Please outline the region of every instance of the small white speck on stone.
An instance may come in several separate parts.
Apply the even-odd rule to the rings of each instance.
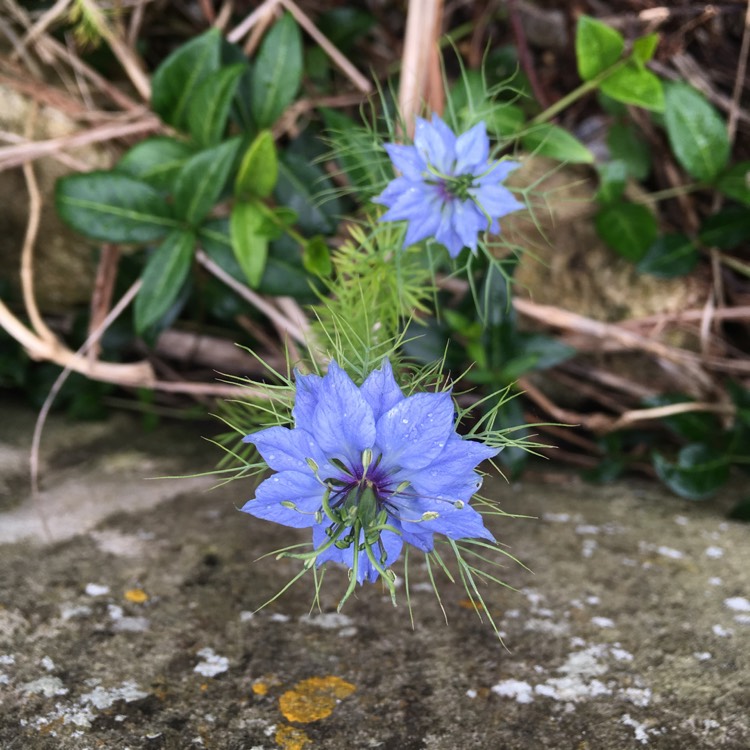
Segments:
[[[475,699],[477,696],[477,691],[474,689],[468,689],[466,692],[467,697],[471,699]]]
[[[41,658],[39,663],[47,672],[51,672],[55,670],[56,666],[51,658],[45,655],[45,656]]]
[[[724,600],[725,606],[736,612],[750,612],[750,601],[744,597],[738,596],[730,597]]]
[[[719,722],[713,719],[706,719],[702,722],[705,730],[717,729],[721,726]]]
[[[720,586],[723,584],[723,580],[719,577],[712,577],[708,579],[708,583],[713,586]]]
[[[241,611],[239,617],[241,622],[249,622],[255,618],[255,613],[251,611]]]
[[[23,691],[27,694],[40,694],[46,697],[51,697],[65,695],[69,692],[60,678],[51,676],[45,676],[29,682],[22,686]]]
[[[346,627],[338,631],[338,636],[342,638],[348,638],[352,637],[356,635],[358,631],[356,627],[352,626]]]
[[[600,602],[600,597],[593,595],[591,596],[586,597],[586,603],[592,606],[598,605]]]
[[[0,654],[0,665],[15,665],[15,657],[10,654]]]
[[[67,621],[73,619],[78,619],[86,617],[92,614],[91,608],[85,605],[61,605],[60,610],[62,620]]]
[[[513,619],[518,618],[520,615],[520,610],[518,609],[509,609],[504,612],[505,617]]]
[[[539,608],[536,610],[536,614],[541,617],[554,617],[554,611],[548,608]]]
[[[128,616],[114,620],[112,627],[114,632],[146,632],[150,627],[150,623],[149,619],[141,616]]]
[[[706,661],[712,659],[712,654],[709,652],[703,651],[705,652],[694,652],[693,655],[694,658],[699,661]]]
[[[87,583],[85,589],[85,593],[89,596],[96,597],[106,595],[110,593],[110,587],[106,585],[94,583]]]
[[[502,697],[514,698],[519,703],[529,703],[534,701],[533,688],[529,683],[512,679],[508,679],[497,684],[491,687],[492,692]]]
[[[300,622],[321,628],[330,630],[350,626],[353,624],[352,618],[344,614],[336,612],[330,612],[328,613],[322,613],[315,615],[304,615],[300,618]]]
[[[724,551],[722,548],[715,546],[709,546],[704,553],[708,558],[713,559],[718,559],[724,556]]]
[[[556,523],[562,523],[569,522],[571,518],[570,514],[566,513],[544,513],[542,517],[544,521]]]
[[[140,700],[148,697],[149,693],[140,690],[134,682],[126,681],[117,687],[108,689],[101,686],[97,686],[90,692],[81,696],[80,700],[83,705],[88,704],[100,710],[108,709],[118,701],[122,700],[128,703]]]
[[[194,671],[206,677],[213,677],[228,670],[229,666],[229,660],[225,657],[217,655],[211,648],[203,648],[198,652],[198,656],[202,657],[203,661],[199,662],[194,668]]]
[[[633,655],[629,652],[624,649],[617,647],[613,647],[610,652],[614,658],[620,661],[633,661]]]
[[[109,604],[107,609],[109,617],[113,620],[118,620],[122,618],[124,613],[123,609],[120,605]]]
[[[720,625],[712,625],[712,631],[716,636],[723,637],[728,637],[732,635],[733,631],[724,627]]]
[[[673,559],[680,559],[684,558],[684,553],[678,550],[665,546],[659,546],[656,550],[658,554]]]
[[[587,559],[592,557],[594,552],[598,547],[598,543],[593,539],[584,539],[582,546],[582,556]]]
[[[271,622],[286,623],[290,621],[291,617],[288,615],[281,613],[273,613],[269,618]]]
[[[735,622],[744,625],[750,625],[750,614],[737,614],[734,618]]]
[[[575,533],[582,535],[594,535],[598,534],[600,530],[597,526],[586,524],[578,524],[575,529]]]
[[[643,744],[648,744],[649,740],[647,727],[643,724],[631,718],[629,714],[624,714],[621,718],[621,723],[634,729],[635,740]]]
[[[652,691],[647,688],[638,688],[630,687],[621,691],[620,696],[639,707],[646,707],[650,705],[652,695]]]
[[[611,628],[615,626],[615,624],[613,620],[609,618],[600,616],[596,616],[591,618],[591,623],[599,627],[604,628]]]
[[[681,526],[685,526],[688,524],[688,520],[687,516],[679,515],[674,518],[675,523]]]

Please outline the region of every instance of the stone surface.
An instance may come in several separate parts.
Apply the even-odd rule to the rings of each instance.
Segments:
[[[0,748],[31,750],[87,750],[97,748],[214,748],[222,750],[383,748],[387,750],[577,748],[732,748],[750,748],[750,549],[747,526],[723,519],[730,494],[708,504],[688,504],[651,485],[630,483],[595,488],[563,474],[556,482],[491,480],[485,487],[508,511],[536,517],[491,520],[493,531],[532,572],[509,561],[503,576],[516,590],[487,585],[483,594],[503,634],[504,648],[468,606],[462,589],[439,580],[447,626],[423,568],[414,556],[410,571],[414,628],[405,603],[394,609],[378,584],[365,587],[337,614],[334,601],[347,582],[340,570],[326,573],[320,612],[310,614],[312,583],[304,579],[262,611],[252,612],[285,585],[297,569],[291,561],[256,558],[307,535],[262,523],[235,510],[252,492],[247,482],[235,482],[207,493],[201,480],[148,480],[149,476],[208,470],[217,454],[199,436],[210,428],[181,426],[141,435],[138,421],[119,415],[109,424],[71,425],[55,417],[44,437],[43,513],[54,541],[30,522],[14,541],[5,523],[30,506],[21,473],[34,415],[2,403],[0,466],[6,479],[0,524],[6,543],[0,545]],[[74,516],[80,531],[74,535],[68,517]]]

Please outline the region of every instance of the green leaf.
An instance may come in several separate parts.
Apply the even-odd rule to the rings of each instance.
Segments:
[[[285,13],[267,34],[260,48],[252,73],[251,96],[251,113],[258,128],[270,127],[294,99],[301,84],[303,59],[301,34],[295,21],[289,13]]]
[[[152,109],[167,123],[181,130],[187,130],[187,116],[188,106],[199,84],[209,75],[217,71],[220,66],[221,35],[217,28],[213,28],[178,48],[158,67],[152,79]]]
[[[675,413],[662,419],[663,423],[667,425],[675,434],[693,443],[708,443],[717,442],[721,433],[721,425],[716,415],[708,412],[696,412]],[[680,394],[664,394],[645,399],[643,404],[647,407],[655,407],[694,402],[690,397]]]
[[[750,205],[750,161],[745,161],[734,165],[719,176],[716,185],[717,189],[723,194],[739,202]]]
[[[325,240],[326,239],[319,235],[312,238],[306,243],[303,254],[303,265],[309,272],[322,277],[330,276],[332,272],[332,265],[330,255],[330,251]]]
[[[605,206],[595,217],[595,226],[598,234],[607,244],[625,258],[635,262],[642,258],[657,238],[657,222],[652,213],[643,205],[622,202]]]
[[[549,124],[536,125],[531,130],[521,136],[521,141],[525,149],[536,154],[553,158],[563,162],[574,163],[594,163],[593,154],[577,139],[561,127]]]
[[[636,39],[633,43],[632,52],[635,60],[642,65],[650,61],[653,57],[659,42],[659,34],[653,33]]]
[[[657,76],[634,61],[629,61],[616,70],[603,81],[600,86],[602,93],[623,103],[637,106],[661,113],[665,108],[665,102],[663,84]]]
[[[225,131],[233,98],[237,88],[240,78],[247,68],[247,64],[235,64],[221,69],[207,76],[197,87],[188,104],[187,117],[188,128],[195,142],[201,147],[209,147],[219,143]]]
[[[649,175],[651,168],[651,155],[647,141],[631,126],[624,123],[616,123],[611,126],[607,135],[607,143],[612,159],[622,161],[625,165],[629,176],[640,181],[645,180]]]
[[[525,124],[526,118],[525,114],[521,108],[515,105],[504,103],[498,103],[489,111],[485,114],[484,119],[488,132],[498,137],[511,137],[517,135],[523,128]]]
[[[732,249],[737,247],[750,239],[750,209],[743,206],[731,206],[705,219],[699,231],[699,236],[702,243],[707,246],[714,246],[720,249]]]
[[[620,58],[624,49],[624,39],[620,33],[603,23],[589,16],[581,15],[578,21],[576,35],[576,56],[579,74],[583,81],[590,80],[617,62]]]
[[[190,269],[196,240],[194,233],[181,230],[176,230],[170,234],[149,258],[142,275],[142,285],[136,297],[134,308],[135,327],[137,333],[141,334],[163,316],[178,296]]]
[[[611,203],[620,199],[623,194],[628,174],[627,165],[621,160],[616,160],[602,163],[597,165],[600,181],[600,186],[595,198],[600,202],[605,203]]]
[[[261,198],[266,198],[271,195],[278,179],[278,162],[274,140],[270,131],[266,130],[260,132],[248,148],[244,155],[235,181],[234,192],[237,197],[245,195]]]
[[[102,171],[67,176],[57,181],[55,196],[57,210],[63,220],[74,229],[87,236],[99,240],[118,243],[144,243],[162,238],[178,225],[172,214],[172,209],[159,192],[145,183],[114,171],[110,172]]]
[[[193,226],[198,225],[214,206],[224,189],[235,159],[240,142],[238,137],[220,145],[197,153],[187,161],[177,175],[174,194],[175,209],[178,216]]]
[[[699,252],[692,240],[682,233],[660,235],[649,248],[644,256],[637,265],[637,270],[641,273],[646,273],[661,278],[672,278],[688,274],[694,269],[699,259]]]
[[[187,144],[165,135],[147,139],[137,144],[126,153],[116,166],[117,171],[146,182],[150,185],[162,191],[171,191],[177,173],[184,163],[195,151]]]
[[[230,218],[230,229],[232,244],[235,256],[245,275],[247,282],[251,288],[258,288],[267,262],[269,238],[265,230],[266,219],[260,206],[255,202],[240,202],[234,204]]]
[[[657,452],[652,454],[653,465],[659,478],[674,492],[684,498],[691,500],[703,500],[714,494],[729,478],[729,461],[720,452],[707,445],[700,443],[693,443],[680,450],[676,462],[670,462]]]
[[[331,189],[331,183],[317,166],[310,164],[308,160],[297,154],[287,152],[283,154],[279,162],[279,172],[277,184],[274,193],[279,202],[297,212],[299,227],[307,234],[329,234],[335,227],[334,216],[338,215],[340,208],[337,200],[331,200],[321,203],[319,195]]]
[[[723,170],[729,159],[730,145],[725,124],[715,108],[695,89],[684,83],[671,83],[665,87],[666,106],[665,119],[667,134],[674,153],[679,162],[691,176],[699,180],[710,181]]]

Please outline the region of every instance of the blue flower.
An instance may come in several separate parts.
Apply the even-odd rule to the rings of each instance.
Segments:
[[[451,257],[456,257],[465,245],[476,253],[478,233],[488,230],[496,235],[500,230],[498,218],[525,207],[501,183],[520,163],[509,161],[489,161],[489,143],[484,122],[480,122],[468,131],[457,137],[438,115],[433,114],[432,123],[417,117],[414,145],[384,144],[395,167],[400,173],[374,201],[389,208],[380,220],[389,221],[408,220],[404,247],[432,236],[447,248]]]
[[[292,527],[312,527],[313,552],[308,555],[318,566],[329,561],[345,564],[359,583],[376,580],[399,557],[404,542],[426,552],[432,551],[435,532],[453,539],[481,538],[494,541],[480,514],[467,503],[481,486],[481,478],[474,470],[480,462],[497,454],[498,450],[475,441],[462,439],[455,431],[453,402],[449,392],[416,394],[405,397],[397,385],[387,359],[379,370],[373,371],[359,388],[333,360],[325,376],[296,374],[296,396],[293,410],[294,428],[274,426],[249,435],[243,440],[253,444],[274,473],[262,482],[242,510],[254,516]]]

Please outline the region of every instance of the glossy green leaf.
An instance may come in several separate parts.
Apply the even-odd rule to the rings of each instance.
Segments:
[[[603,23],[589,16],[581,15],[578,20],[576,35],[576,56],[579,75],[585,81],[590,80],[617,62],[620,58],[624,49],[624,39],[619,32]]]
[[[744,161],[734,165],[720,175],[716,183],[716,188],[723,194],[739,202],[750,205],[750,161]]]
[[[673,151],[678,161],[692,177],[700,180],[711,181],[726,167],[729,157],[730,145],[725,123],[714,107],[697,90],[685,83],[670,83],[666,88],[665,94],[666,98],[665,123],[668,137]]]
[[[240,78],[247,68],[246,64],[235,64],[223,68],[207,76],[197,87],[188,104],[187,122],[190,133],[196,144],[203,148],[209,147],[219,143],[226,130],[230,109]]]
[[[602,203],[611,203],[618,200],[622,197],[625,187],[628,174],[627,165],[621,160],[616,160],[602,163],[597,165],[597,170],[599,174],[600,185],[595,198]]]
[[[248,202],[238,201],[233,206],[230,218],[230,231],[232,244],[235,256],[244,273],[247,282],[251,288],[258,288],[267,262],[269,239],[268,234],[265,230],[266,220],[261,205],[253,201]]]
[[[685,275],[691,272],[697,264],[699,259],[699,252],[692,240],[682,233],[660,235],[637,264],[637,271],[661,278],[672,278]]]
[[[703,500],[714,494],[729,478],[729,462],[722,453],[703,443],[693,443],[681,449],[675,462],[670,462],[657,452],[652,455],[653,464],[659,478],[674,492],[684,498],[691,500]]]
[[[303,265],[309,272],[322,277],[328,277],[332,272],[332,266],[329,248],[325,240],[326,239],[319,235],[312,238],[306,243],[303,254]]]
[[[219,70],[220,62],[221,34],[217,28],[213,28],[176,49],[157,69],[152,79],[152,109],[166,122],[181,130],[187,130],[187,120],[188,106],[200,83],[211,74]]]
[[[742,206],[730,206],[705,219],[699,231],[699,236],[702,243],[707,246],[712,246],[722,249],[732,249],[750,240],[750,208]]]
[[[547,156],[560,161],[570,163],[594,163],[594,157],[590,150],[563,128],[549,124],[542,124],[537,126],[521,136],[521,141],[525,149],[537,155]]]
[[[179,224],[173,217],[172,209],[159,192],[146,183],[115,171],[109,172],[102,171],[70,175],[58,180],[55,193],[56,207],[61,218],[74,229],[87,236],[99,240],[117,243],[144,243],[162,238]]]
[[[242,159],[235,182],[234,192],[236,196],[252,196],[260,198],[266,198],[271,195],[278,179],[278,160],[274,140],[270,131],[266,130],[260,132],[248,148]]]
[[[302,42],[300,31],[294,19],[289,13],[285,13],[274,25],[263,40],[252,71],[251,96],[251,110],[254,121],[259,128],[269,128],[278,118],[284,110],[295,98],[301,83],[303,68]]]
[[[634,61],[629,61],[606,78],[600,85],[601,92],[608,96],[621,102],[658,112],[664,111],[665,107],[664,89],[661,81],[657,76]]]
[[[167,311],[176,299],[180,292],[190,269],[196,240],[194,233],[181,230],[176,230],[169,235],[150,257],[144,269],[142,277],[142,285],[136,297],[134,308],[135,328],[139,334],[158,321]]]
[[[631,261],[638,261],[644,256],[657,237],[657,222],[652,213],[643,205],[622,202],[608,205],[595,215],[595,226],[598,234],[607,244],[621,255]]]
[[[716,415],[709,412],[694,411],[672,414],[662,418],[662,422],[670,428],[675,434],[692,443],[713,443],[717,442],[721,433],[721,425]],[[679,394],[664,394],[644,399],[644,406],[651,408],[686,403],[692,403],[693,399],[687,396]]]
[[[634,40],[632,50],[634,59],[642,65],[648,62],[653,58],[659,42],[659,34],[652,33]]]
[[[175,178],[178,172],[187,159],[194,153],[194,149],[186,143],[167,136],[157,136],[140,142],[128,151],[118,163],[116,167],[117,171],[143,181],[160,190],[168,192],[173,188]]]
[[[500,138],[508,138],[516,135],[524,128],[526,117],[522,109],[516,105],[504,103],[498,103],[489,111],[485,114],[484,119],[488,132]]]
[[[240,143],[239,137],[200,152],[188,160],[177,175],[174,194],[175,209],[178,216],[193,226],[198,225],[212,209],[226,186]]]
[[[612,159],[622,161],[625,165],[629,176],[640,181],[645,180],[649,175],[651,168],[651,155],[647,140],[635,130],[632,126],[619,122],[612,125],[607,134],[607,143]]]
[[[336,223],[334,219],[341,211],[337,200],[322,201],[320,195],[331,189],[332,185],[321,169],[298,154],[287,152],[280,157],[278,181],[274,193],[279,202],[297,212],[299,227],[307,234],[327,234],[333,231]]]

